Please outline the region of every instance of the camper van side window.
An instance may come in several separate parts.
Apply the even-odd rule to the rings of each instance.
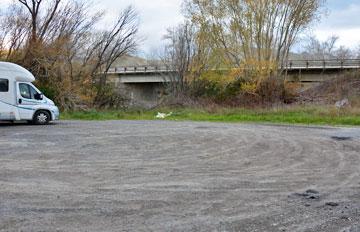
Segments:
[[[19,85],[20,93],[23,98],[31,99],[30,86],[28,84],[20,83]]]
[[[9,90],[9,81],[6,79],[0,79],[0,92],[8,92]]]
[[[30,86],[29,89],[30,87],[31,98],[34,99],[35,99],[35,95],[38,93],[34,88]]]

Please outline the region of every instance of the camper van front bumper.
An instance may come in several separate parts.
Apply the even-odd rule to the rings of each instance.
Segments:
[[[60,115],[58,107],[54,107],[53,111],[52,109],[53,115],[54,120],[59,120],[60,119]]]

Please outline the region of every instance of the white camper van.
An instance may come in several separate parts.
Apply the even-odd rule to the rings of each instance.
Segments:
[[[4,62],[0,62],[0,121],[26,121],[41,125],[48,124],[50,121],[59,120],[59,112],[58,107],[55,106],[54,102],[44,96],[31,82],[35,81],[35,77],[27,70],[20,66],[12,63]]]

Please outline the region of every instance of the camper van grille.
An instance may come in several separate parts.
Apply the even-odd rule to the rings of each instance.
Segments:
[[[6,79],[0,79],[0,92],[8,92],[9,90],[9,81]]]

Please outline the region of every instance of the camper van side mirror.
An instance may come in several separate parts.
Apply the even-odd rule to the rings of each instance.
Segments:
[[[37,100],[43,100],[43,95],[39,93],[35,93],[37,94],[34,94],[34,98]]]

